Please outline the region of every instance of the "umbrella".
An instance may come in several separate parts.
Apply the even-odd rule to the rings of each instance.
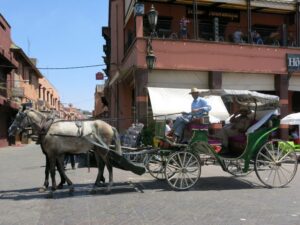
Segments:
[[[300,112],[298,113],[293,113],[288,115],[281,119],[281,124],[296,125],[300,125]]]
[[[296,125],[298,125],[298,137],[300,137],[300,113],[293,113],[291,114],[290,114],[281,119],[281,124]]]

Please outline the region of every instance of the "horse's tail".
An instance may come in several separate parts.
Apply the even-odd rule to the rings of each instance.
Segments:
[[[121,156],[122,154],[121,142],[120,139],[119,134],[116,128],[114,127],[112,127],[114,133],[115,147],[116,152],[120,154]]]

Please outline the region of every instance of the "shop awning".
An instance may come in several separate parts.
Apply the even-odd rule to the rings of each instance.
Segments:
[[[148,87],[148,90],[152,108],[154,119],[158,119],[169,118],[175,119],[182,112],[191,112],[191,104],[193,100],[192,96],[189,93],[190,89],[165,88],[156,87]],[[209,113],[211,122],[219,122],[220,120],[224,120],[229,117],[228,112],[220,96],[215,96],[211,95],[205,97],[213,109]]]

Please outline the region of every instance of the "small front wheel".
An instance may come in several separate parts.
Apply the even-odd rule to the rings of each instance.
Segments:
[[[148,170],[151,176],[159,180],[164,180],[165,178],[165,167],[166,161],[165,156],[160,155],[158,154],[154,154],[153,156],[152,154],[147,162],[146,167]]]
[[[263,145],[259,151],[256,156],[255,165],[255,171],[257,176],[262,183],[268,187],[283,187],[290,183],[294,177],[296,173],[298,164],[296,154],[292,146],[286,142],[278,139],[274,139],[269,141]]]
[[[168,183],[173,189],[178,190],[185,190],[190,188],[196,184],[200,176],[201,172],[201,165],[200,161],[198,157],[192,153],[184,151],[180,151],[182,152],[176,152],[171,155],[168,160],[166,165],[165,172],[165,176]]]

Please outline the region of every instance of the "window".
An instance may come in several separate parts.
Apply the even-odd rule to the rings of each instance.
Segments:
[[[0,26],[5,32],[6,28],[5,25],[0,21]]]
[[[156,25],[156,30],[158,37],[169,37],[172,32],[171,28],[172,22],[172,17],[166,16],[158,16],[157,27]],[[147,15],[146,14],[143,19],[144,27],[144,36],[150,36],[151,30],[148,20]]]

